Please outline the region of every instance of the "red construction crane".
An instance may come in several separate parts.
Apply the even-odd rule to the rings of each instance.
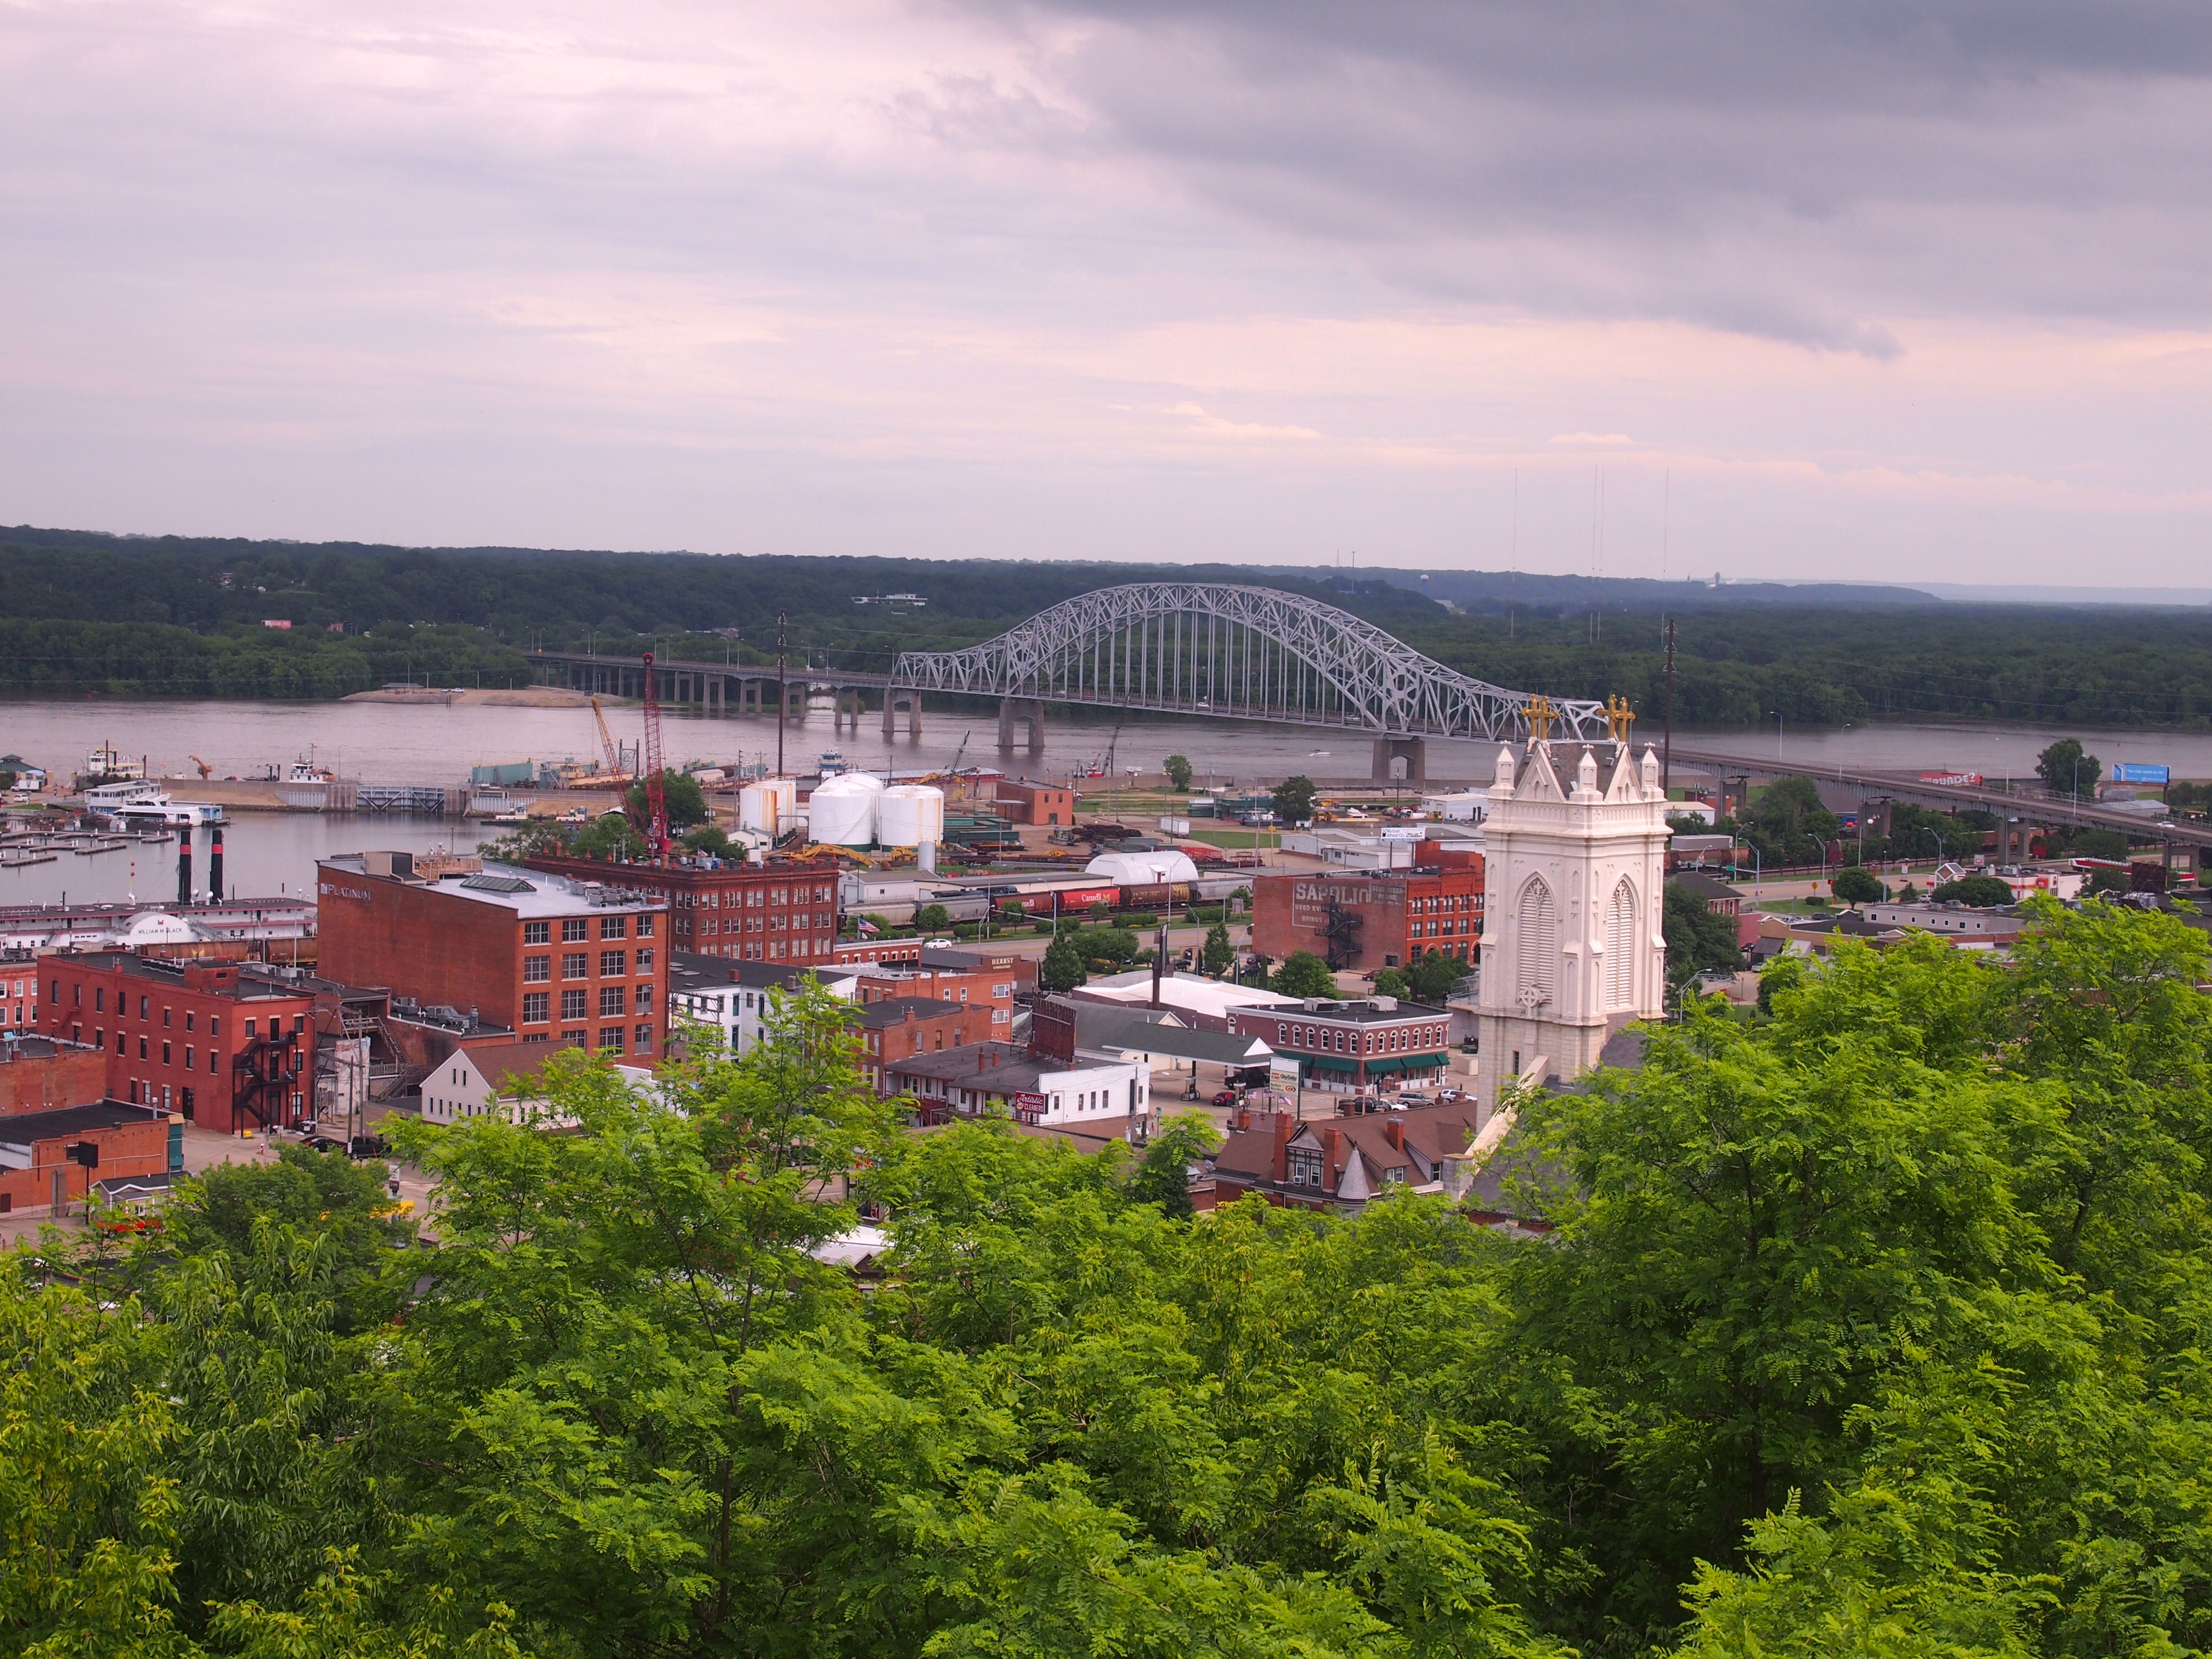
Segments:
[[[663,747],[653,653],[649,651],[643,654],[644,750],[642,763],[645,777],[647,821],[645,829],[652,859],[658,863],[665,863],[672,850],[665,790]]]

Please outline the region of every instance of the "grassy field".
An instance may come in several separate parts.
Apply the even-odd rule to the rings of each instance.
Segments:
[[[1210,821],[1194,820],[1188,839],[1226,850],[1237,850],[1253,848],[1279,848],[1282,840],[1279,830],[1214,826]]]

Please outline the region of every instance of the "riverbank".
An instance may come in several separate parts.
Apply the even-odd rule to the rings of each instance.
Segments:
[[[447,688],[398,686],[354,692],[335,701],[349,703],[379,703],[415,707],[457,707],[565,708],[587,708],[594,701],[592,694],[564,688],[544,686],[507,688]],[[602,696],[598,699],[604,707],[635,706],[628,700]]]

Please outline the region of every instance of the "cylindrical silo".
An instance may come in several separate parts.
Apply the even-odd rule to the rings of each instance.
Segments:
[[[884,847],[915,848],[943,839],[944,798],[942,791],[929,786],[896,785],[884,789],[880,799],[878,811],[878,839]]]
[[[779,834],[783,827],[778,810],[779,805],[776,793],[769,781],[747,782],[739,791],[739,825],[741,829],[774,835]]]
[[[810,839],[828,845],[865,847],[876,841],[878,798],[882,786],[876,781],[860,775],[834,775],[817,787],[810,796]]]

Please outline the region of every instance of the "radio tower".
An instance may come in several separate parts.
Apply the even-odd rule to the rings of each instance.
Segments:
[[[644,765],[647,816],[647,836],[651,857],[657,863],[665,863],[670,853],[670,838],[665,790],[663,747],[653,653],[649,651],[643,654],[644,742]]]

